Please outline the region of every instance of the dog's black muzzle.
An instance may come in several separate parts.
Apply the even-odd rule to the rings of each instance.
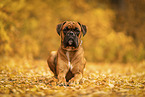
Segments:
[[[65,49],[67,47],[73,47],[77,48],[78,46],[78,39],[77,35],[74,35],[76,34],[72,31],[70,31],[67,33],[66,34],[64,38],[64,45]]]

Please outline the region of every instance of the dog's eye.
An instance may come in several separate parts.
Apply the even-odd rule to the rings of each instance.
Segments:
[[[80,31],[78,28],[75,28],[74,31],[76,32],[77,36],[79,35]]]
[[[77,28],[75,28],[74,30],[75,32],[79,32],[81,31]]]
[[[65,29],[62,31],[65,32],[69,30]]]
[[[69,29],[67,27],[64,29],[63,30],[64,35],[66,35],[66,34]]]

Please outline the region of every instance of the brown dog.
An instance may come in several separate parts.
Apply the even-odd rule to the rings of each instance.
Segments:
[[[48,58],[47,62],[50,69],[54,74],[59,81],[59,84],[65,85],[67,83],[65,82],[74,83],[78,83],[82,78],[83,70],[85,66],[86,62],[85,58],[84,57],[84,51],[81,45],[81,36],[86,34],[87,30],[85,25],[83,25],[78,22],[68,21],[66,21],[62,23],[57,25],[57,32],[61,37],[61,45],[58,51],[52,51],[49,57]]]

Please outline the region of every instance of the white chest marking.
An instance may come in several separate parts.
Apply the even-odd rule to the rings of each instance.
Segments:
[[[69,52],[66,52],[66,54],[68,61],[68,66],[70,69],[71,71],[73,67],[72,66],[70,61]]]

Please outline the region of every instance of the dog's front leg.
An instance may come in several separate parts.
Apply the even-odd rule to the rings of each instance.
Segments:
[[[64,85],[62,86],[66,85],[66,81],[65,76],[66,74],[64,72],[60,72],[62,73],[59,73],[58,78],[59,82],[57,83],[60,85]]]
[[[66,85],[66,81],[65,77],[68,71],[68,69],[64,64],[62,65],[58,65],[57,69],[58,75],[58,82],[59,80],[58,84],[60,85],[64,85],[62,86]]]
[[[82,74],[83,73],[79,72],[75,74],[73,78],[69,81],[69,84],[79,84],[79,83],[82,78]]]

